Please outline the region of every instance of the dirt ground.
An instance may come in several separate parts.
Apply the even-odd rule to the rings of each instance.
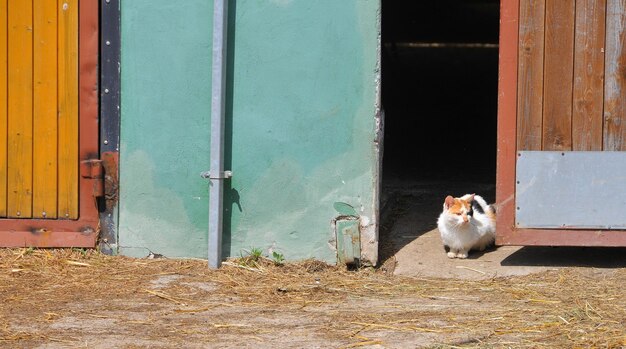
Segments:
[[[617,348],[626,346],[626,291],[626,268],[609,268],[568,267],[523,276],[471,279],[399,276],[372,269],[349,271],[313,261],[276,266],[269,260],[250,261],[232,260],[217,272],[207,269],[205,260],[139,259],[104,256],[92,251],[66,250],[0,249],[0,348],[270,348],[401,348],[512,347],[545,348],[600,347]]]
[[[491,201],[493,186],[474,183],[465,184],[408,183],[393,182],[386,186],[381,225],[381,267],[352,271],[315,261],[279,264],[265,258],[229,260],[220,270],[209,270],[204,260],[140,259],[106,256],[91,250],[0,249],[0,347],[9,348],[290,348],[626,348],[626,249],[536,249],[503,247],[472,255],[466,260],[449,260],[445,256],[434,225],[444,192],[461,193],[470,188],[481,193]]]

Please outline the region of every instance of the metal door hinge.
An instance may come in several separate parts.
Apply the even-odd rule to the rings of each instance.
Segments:
[[[93,180],[93,197],[100,197],[104,195],[104,172],[102,164],[102,160],[98,159],[91,159],[85,160],[80,162],[81,177]]]

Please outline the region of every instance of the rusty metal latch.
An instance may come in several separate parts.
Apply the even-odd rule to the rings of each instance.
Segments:
[[[223,171],[218,173],[218,175],[212,175],[210,171],[205,171],[200,174],[201,178],[208,179],[227,179],[232,177],[232,171]]]
[[[81,176],[84,178],[93,180],[93,197],[100,197],[104,195],[104,172],[102,164],[102,160],[98,159],[91,159],[87,160],[81,161],[80,166]]]
[[[361,254],[360,239],[360,220],[355,217],[346,216],[336,220],[335,225],[336,233],[336,239],[337,255],[339,263],[349,266],[358,266],[360,263]]]

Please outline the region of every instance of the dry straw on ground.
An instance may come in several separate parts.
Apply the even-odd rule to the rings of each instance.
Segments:
[[[279,336],[293,336],[303,347],[320,342],[322,347],[404,347],[402,343],[424,344],[433,347],[581,347],[617,348],[626,346],[626,291],[626,270],[568,269],[522,277],[470,281],[392,277],[373,270],[348,271],[315,261],[278,265],[264,259],[252,263],[234,259],[215,272],[206,268],[206,261],[163,259],[148,260],[104,256],[94,251],[72,250],[0,249],[0,347],[34,347],[46,343],[58,343],[60,347],[98,347],[93,340],[106,338],[124,348],[170,347],[203,347],[206,343],[235,345],[273,346]],[[122,331],[124,338],[115,335]]]

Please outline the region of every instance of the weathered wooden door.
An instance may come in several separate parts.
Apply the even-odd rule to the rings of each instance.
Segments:
[[[99,194],[101,181],[99,160],[93,158],[98,155],[97,124],[97,87],[96,72],[98,36],[98,0],[0,0],[0,246],[39,246],[43,247],[64,246],[94,246],[97,237],[98,221],[95,195]]]
[[[498,221],[498,244],[542,245],[626,246],[626,106],[626,0],[502,0],[501,37],[497,200],[500,206]]]

